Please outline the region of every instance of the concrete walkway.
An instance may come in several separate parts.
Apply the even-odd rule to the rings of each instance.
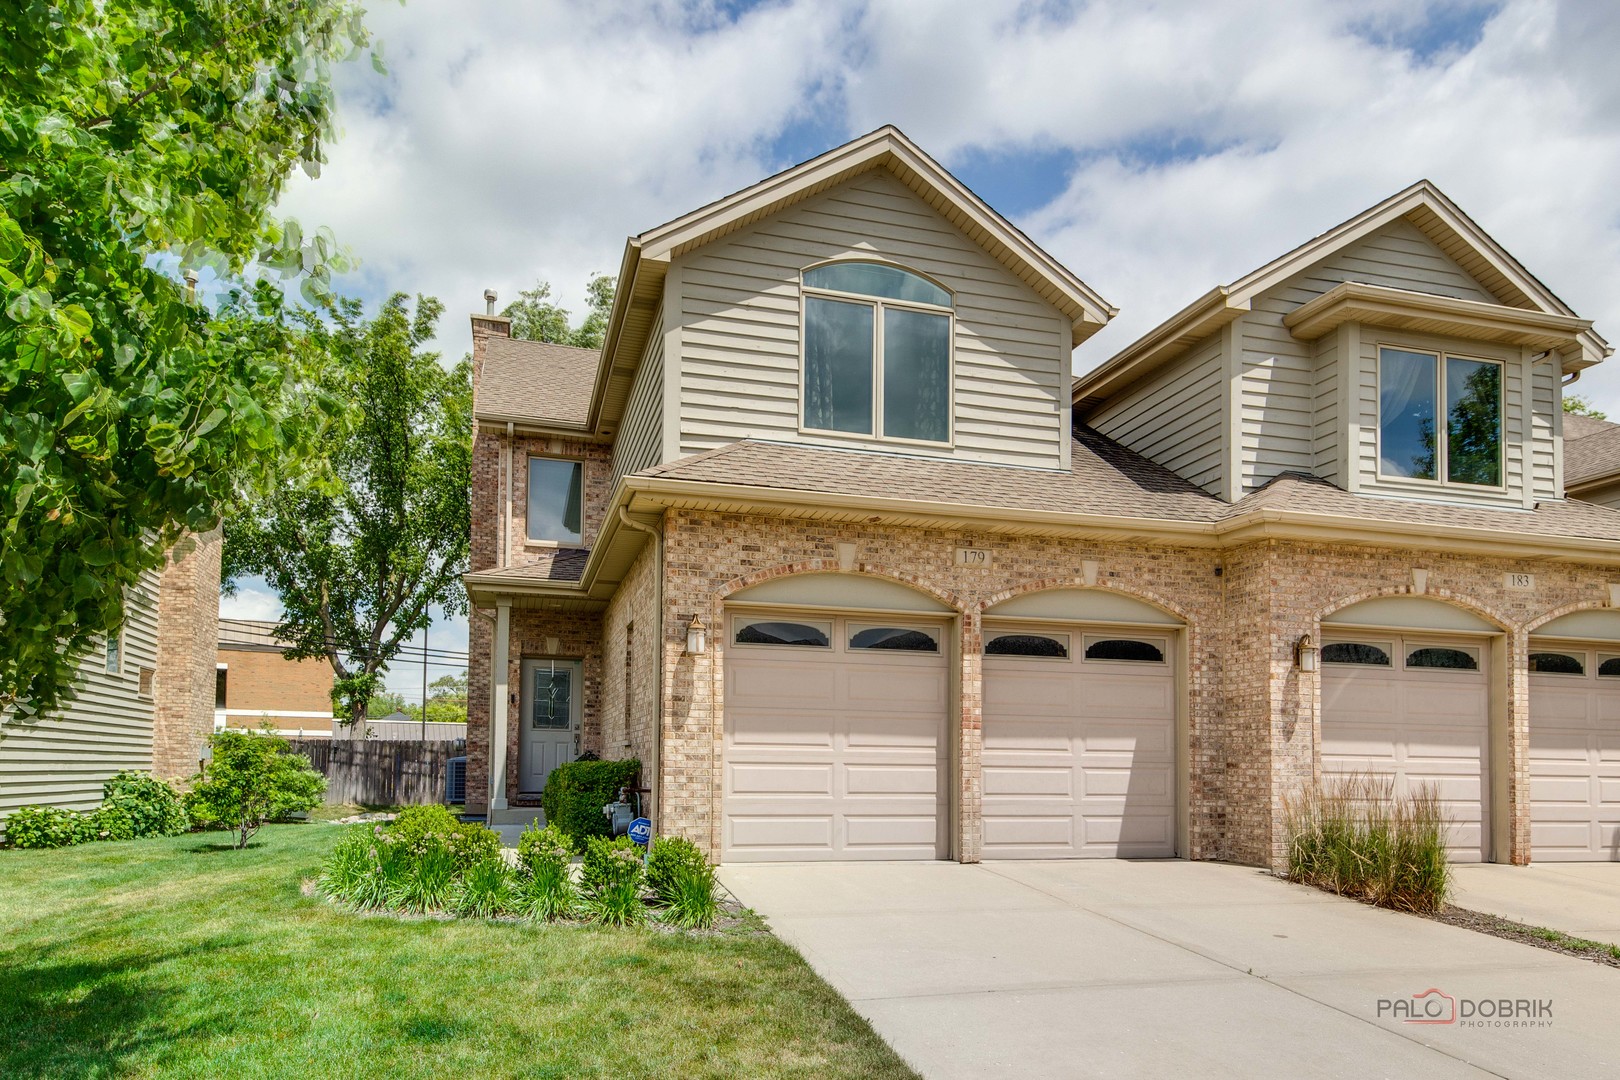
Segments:
[[[1493,863],[1455,866],[1455,890],[1452,902],[1458,907],[1491,914],[1534,926],[1550,928],[1585,939],[1620,945],[1620,863],[1536,863],[1526,868]]]
[[[928,1077],[1484,1077],[1614,1077],[1620,1073],[1620,971],[1429,921],[1382,911],[1278,881],[1254,869],[1204,863],[1083,861],[962,866],[954,863],[728,866],[720,874],[725,885],[804,955],[906,1059]],[[1408,1023],[1379,1013],[1381,999],[1406,1003],[1433,987],[1455,999],[1464,1014],[1471,999],[1551,999],[1551,1027],[1497,1027]]]

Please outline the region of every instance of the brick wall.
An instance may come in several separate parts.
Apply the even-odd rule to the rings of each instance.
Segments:
[[[656,645],[659,627],[656,611],[657,563],[656,544],[646,543],[602,617],[603,674],[599,732],[594,739],[587,734],[586,745],[606,758],[635,757],[644,763],[642,786],[652,787],[650,773],[654,759],[653,739],[660,667]]]
[[[170,552],[159,583],[157,657],[154,684],[153,772],[162,777],[185,778],[194,774],[212,728],[215,685],[215,648],[217,640],[221,559],[221,534],[217,531],[184,537]]]
[[[287,660],[276,650],[250,646],[233,646],[226,644],[218,647],[216,661],[227,665],[225,709],[247,710],[255,715],[228,717],[229,727],[256,728],[264,717],[278,728],[317,731],[332,731],[332,704],[330,693],[335,679],[330,665],[325,659]],[[325,714],[325,718],[302,716],[298,713]]]

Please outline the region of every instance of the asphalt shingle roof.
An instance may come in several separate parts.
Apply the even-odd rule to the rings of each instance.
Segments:
[[[586,549],[560,548],[531,554],[535,561],[521,565],[495,570],[474,571],[479,578],[492,579],[517,583],[554,581],[575,582],[581,580],[590,552]]]
[[[490,337],[479,382],[477,415],[581,427],[586,425],[600,355],[598,350],[500,337]]]
[[[1620,473],[1620,424],[1576,414],[1565,414],[1564,471],[1566,484],[1575,483],[1594,478]]]

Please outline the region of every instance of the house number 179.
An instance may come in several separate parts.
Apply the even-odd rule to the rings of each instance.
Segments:
[[[991,563],[991,554],[989,550],[972,548],[957,548],[956,553],[955,565],[970,567],[988,567]]]

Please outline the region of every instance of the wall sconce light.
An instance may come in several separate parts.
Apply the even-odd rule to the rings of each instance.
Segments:
[[[1308,673],[1315,672],[1317,668],[1318,649],[1311,635],[1307,633],[1300,638],[1295,649],[1297,667],[1300,671]]]
[[[701,655],[706,651],[707,641],[707,628],[698,615],[694,615],[687,629],[686,646],[686,654],[691,655]]]

